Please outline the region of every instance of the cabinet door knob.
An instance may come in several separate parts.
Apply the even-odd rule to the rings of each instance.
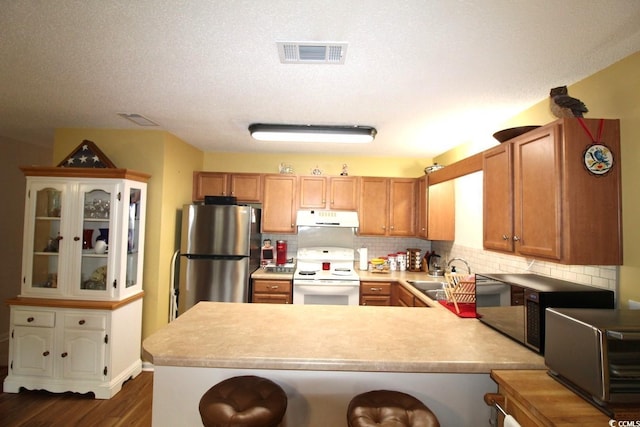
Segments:
[[[514,235],[513,237],[513,241],[517,241],[516,242],[520,240],[519,236]]]
[[[50,352],[48,351],[44,351],[43,354],[44,358],[45,357],[50,355]]]
[[[509,240],[509,237],[505,234],[503,234],[502,237],[502,239],[506,241],[507,240]]]
[[[83,325],[87,322],[83,319],[82,319],[78,321],[79,326],[80,325]]]
[[[35,320],[34,317],[28,317],[27,320],[27,322],[33,322]]]
[[[61,355],[62,358],[66,358],[68,355],[68,353],[67,352],[63,352]]]
[[[76,236],[74,236],[73,240],[75,241],[79,241],[80,239],[80,237]]]

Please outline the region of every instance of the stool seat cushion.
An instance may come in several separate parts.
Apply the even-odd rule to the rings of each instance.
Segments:
[[[351,401],[348,408],[347,417],[349,427],[439,427],[439,423],[435,415],[419,400],[408,394],[396,391],[384,390],[376,390],[357,395]]]
[[[239,376],[224,380],[209,389],[200,399],[199,410],[204,426],[209,427],[276,427],[284,417],[287,405],[287,396],[280,386],[265,378],[254,376]]]

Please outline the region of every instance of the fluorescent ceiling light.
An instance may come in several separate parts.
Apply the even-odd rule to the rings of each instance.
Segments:
[[[375,128],[367,126],[330,126],[308,125],[265,124],[253,124],[249,126],[249,130],[253,138],[262,141],[301,142],[318,142],[341,143],[367,143],[373,141],[377,132]]]

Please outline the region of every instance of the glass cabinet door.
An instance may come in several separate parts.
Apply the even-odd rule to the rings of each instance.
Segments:
[[[127,243],[126,270],[126,277],[125,286],[128,288],[138,285],[138,272],[139,262],[140,238],[140,223],[142,191],[140,188],[130,188],[129,193]]]
[[[25,259],[31,261],[30,278],[25,278],[25,282],[30,284],[32,288],[46,288],[57,289],[60,258],[59,253],[61,240],[64,238],[61,226],[63,216],[69,214],[63,206],[63,200],[66,195],[64,185],[52,186],[34,186],[31,191],[32,203],[33,226],[32,241],[27,243],[27,250],[31,251],[31,256]],[[24,225],[28,227],[29,223]]]
[[[82,184],[79,191],[80,201],[80,216],[82,220],[78,222],[83,229],[75,231],[81,238],[80,277],[75,279],[79,281],[78,286],[74,289],[79,289],[81,293],[85,291],[108,292],[108,274],[113,272],[108,270],[110,257],[110,235],[112,231],[112,225],[117,223],[114,217],[117,213],[114,199],[117,189],[112,185],[92,185]]]

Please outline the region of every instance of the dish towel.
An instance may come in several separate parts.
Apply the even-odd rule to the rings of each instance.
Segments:
[[[511,415],[506,415],[504,419],[504,422],[503,427],[521,427],[521,426],[515,418]]]

